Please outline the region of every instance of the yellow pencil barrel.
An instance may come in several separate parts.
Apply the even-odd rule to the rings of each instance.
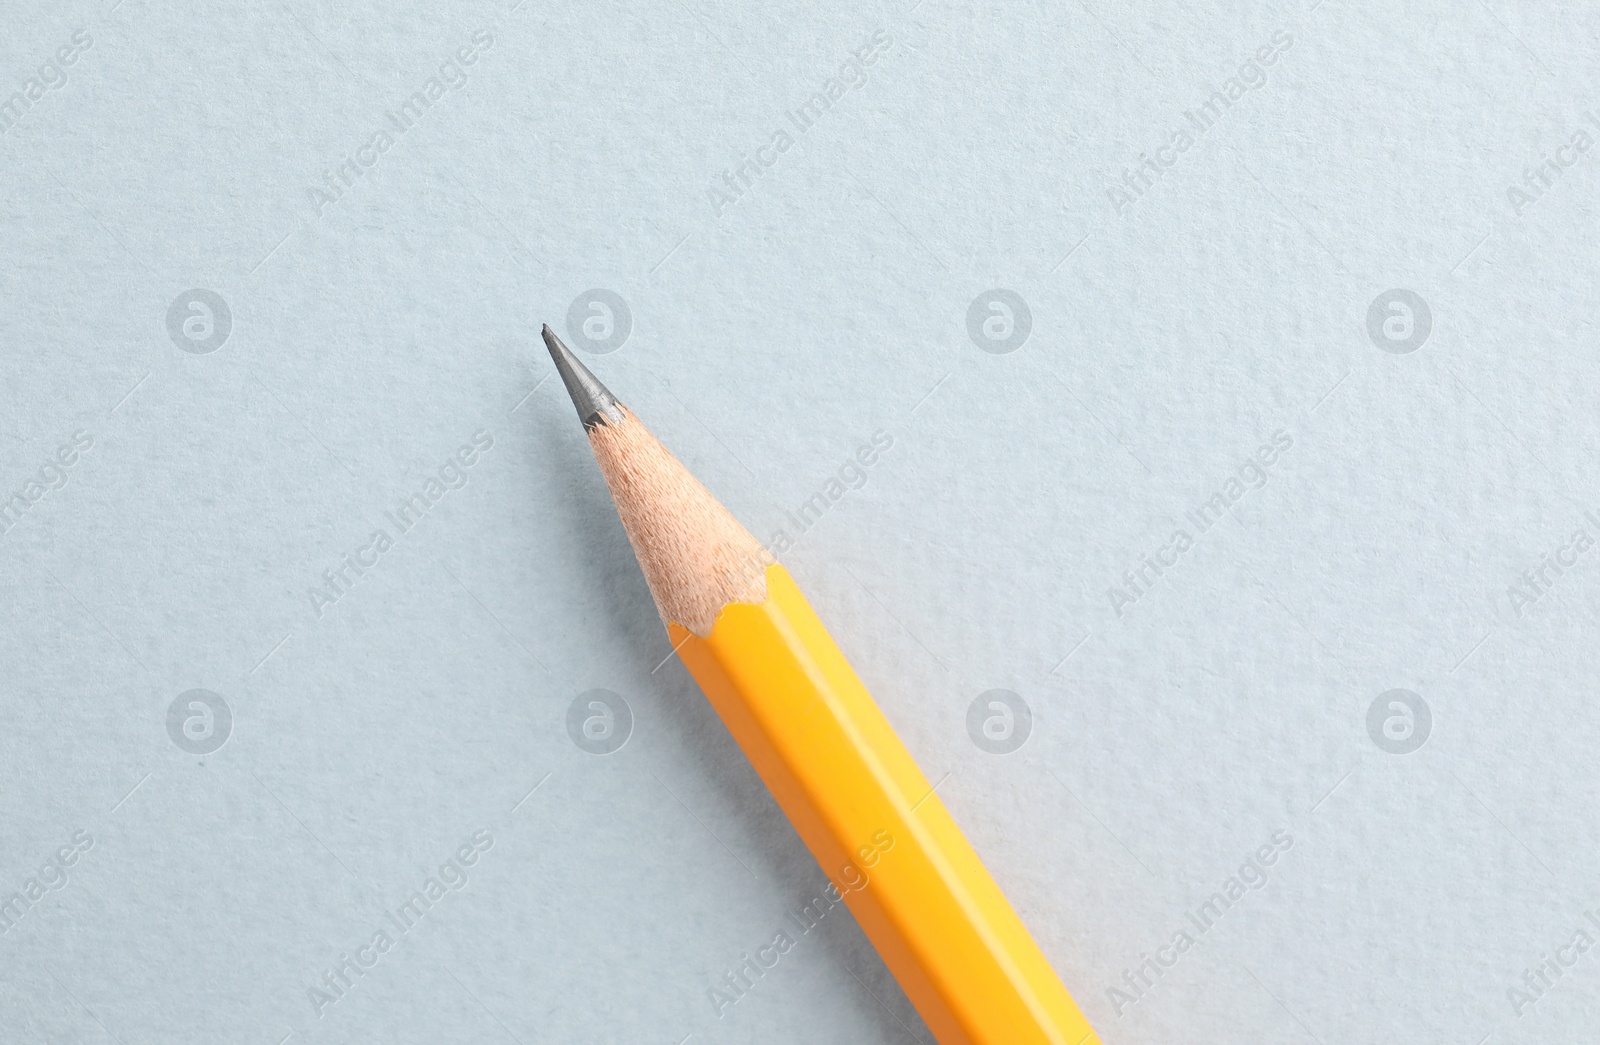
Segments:
[[[726,605],[708,638],[701,638],[675,624],[668,627],[679,654],[941,1045],[1098,1045],[1098,1039],[1037,945],[786,570],[775,564],[767,568],[768,600],[760,605]]]

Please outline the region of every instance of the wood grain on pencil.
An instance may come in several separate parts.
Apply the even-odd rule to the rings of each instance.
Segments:
[[[703,638],[709,636],[718,613],[729,603],[761,604],[768,596],[764,567],[776,560],[648,430],[627,408],[619,405],[623,420],[597,423],[587,428],[589,441],[664,623],[677,623]]]

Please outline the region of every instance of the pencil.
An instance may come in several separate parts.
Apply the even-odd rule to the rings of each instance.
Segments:
[[[784,567],[701,485],[545,326],[542,335],[571,397],[674,648],[773,795],[844,902],[941,1045],[1098,1045],[1099,1040],[1025,927]]]

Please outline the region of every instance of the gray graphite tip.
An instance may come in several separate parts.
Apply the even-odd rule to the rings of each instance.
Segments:
[[[621,406],[609,391],[557,336],[547,324],[542,329],[543,339],[586,430],[608,422],[618,423],[623,420]]]

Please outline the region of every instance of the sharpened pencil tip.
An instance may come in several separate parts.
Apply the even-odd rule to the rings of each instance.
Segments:
[[[546,323],[542,328],[542,337],[586,430],[600,425],[623,421],[623,416],[620,404],[610,392],[569,349]]]

